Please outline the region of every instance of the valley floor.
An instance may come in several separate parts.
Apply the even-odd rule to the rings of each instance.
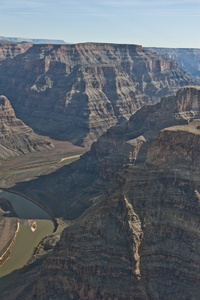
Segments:
[[[87,149],[73,145],[72,143],[65,141],[61,141],[55,140],[45,137],[49,139],[54,145],[55,149],[43,152],[40,152],[14,158],[0,161],[0,187],[6,188],[14,186],[18,182],[28,181],[43,175],[49,174],[55,171],[64,165],[68,164],[78,159]]]

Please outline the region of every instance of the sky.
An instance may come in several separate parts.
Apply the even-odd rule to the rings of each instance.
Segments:
[[[134,44],[138,44],[147,47],[164,47],[187,48],[200,48],[200,40],[199,36],[200,24],[200,0],[123,0],[66,0],[0,0],[0,36],[51,39],[61,39],[68,43],[97,42]]]

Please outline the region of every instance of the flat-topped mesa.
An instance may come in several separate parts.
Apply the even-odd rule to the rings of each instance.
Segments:
[[[186,86],[182,88],[177,92],[176,97],[169,97],[167,96],[161,100],[161,106],[162,108],[173,112],[173,111],[178,113],[185,112],[191,112],[192,115],[193,113],[195,118],[196,114],[200,111],[200,84],[199,86],[195,85],[197,86]]]
[[[0,66],[0,90],[8,96],[19,117],[27,124],[39,132],[81,145],[89,146],[104,132],[113,125],[122,123],[144,105],[154,103],[167,94],[173,94],[182,86],[195,83],[177,65],[175,61],[163,56],[148,52],[140,46],[132,45],[87,43],[72,45],[32,45],[25,53],[3,61]]]
[[[176,299],[192,299],[197,300],[199,296],[199,253],[200,180],[200,160],[199,156],[200,142],[200,120],[196,119],[184,125],[173,126],[162,130],[147,147],[148,152],[142,163],[126,168],[119,173],[114,172],[113,178],[105,193],[101,195],[96,203],[83,213],[81,217],[71,226],[65,229],[53,252],[45,261],[37,281],[34,287],[35,296],[42,299],[56,296],[61,298],[65,296],[86,299]],[[189,114],[190,110],[199,109],[192,105],[194,96],[198,97],[200,92],[199,88],[188,87],[178,92],[175,103],[179,109],[180,113],[184,112]],[[145,139],[140,136],[132,140],[130,144],[137,149],[138,143],[145,143]],[[126,142],[115,144],[115,150],[110,156],[111,160],[124,146]],[[164,107],[160,106],[152,117],[156,117]],[[171,114],[177,115],[177,109],[172,109]],[[120,134],[123,140],[129,136],[124,135]],[[176,120],[174,116],[171,120],[172,125]],[[121,152],[121,158],[127,153]],[[53,279],[55,272],[57,280]],[[119,138],[120,131],[116,130]]]
[[[198,119],[193,121],[186,125],[174,126],[165,129],[161,131],[156,139],[152,143],[148,150],[146,161],[150,166],[155,166],[168,168],[171,169],[172,165],[178,168],[183,168],[183,166],[193,168],[199,168],[200,164],[199,150],[200,148],[200,120]]]
[[[53,149],[53,145],[48,141],[41,137],[35,134],[32,129],[24,124],[21,120],[17,118],[13,109],[9,101],[5,96],[1,95],[0,98],[0,159],[4,159],[34,152],[41,151],[49,150]]]
[[[194,113],[195,115],[195,112],[200,112],[200,86],[189,86],[182,89],[177,93],[178,100],[177,107],[179,112],[184,111],[190,111]]]

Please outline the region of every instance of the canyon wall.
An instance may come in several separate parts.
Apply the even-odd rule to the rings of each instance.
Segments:
[[[148,148],[151,143],[157,136],[160,130],[170,126],[187,124],[194,119],[200,118],[199,110],[200,96],[200,91],[199,87],[186,87],[179,90],[176,96],[166,96],[158,103],[152,106],[144,106],[131,117],[129,121],[111,128],[98,139],[98,141],[93,143],[90,151],[83,155],[80,160],[68,166],[64,167],[58,171],[48,176],[42,176],[39,180],[18,184],[15,188],[33,197],[44,206],[49,208],[56,216],[62,216],[68,219],[73,219],[78,217],[84,210],[90,206],[105,189],[108,183],[113,177],[115,173],[135,164],[137,162],[144,162]]]
[[[8,99],[4,96],[0,96],[0,160],[18,156],[39,151],[49,150],[53,149],[53,145],[48,141],[41,137],[35,134],[31,128],[25,125],[22,121],[17,118],[13,109]]]
[[[199,81],[200,81],[200,49],[196,48],[162,48],[151,47],[147,48],[144,48],[149,51],[157,53],[160,55],[165,55],[171,58],[176,60],[180,68],[182,68],[186,73],[187,71],[188,75]]]
[[[76,163],[77,176],[66,167],[56,173],[40,180],[41,187],[46,190],[48,177],[48,185],[53,185],[53,180],[57,180],[54,186],[58,191],[71,177],[77,181],[81,165],[82,171],[80,182],[82,177],[88,178],[88,172],[95,174],[96,178],[90,185],[97,189],[102,181],[107,182],[102,193],[87,202],[88,207],[81,210],[78,201],[59,199],[62,204],[62,208],[67,207],[67,217],[76,216],[75,209],[79,210],[79,218],[63,231],[60,241],[56,245],[51,254],[40,265],[40,272],[38,265],[30,267],[21,278],[30,278],[33,273],[32,281],[20,281],[20,277],[13,283],[10,289],[1,294],[10,299],[19,299],[26,295],[28,299],[117,299],[144,300],[199,299],[200,285],[200,261],[199,257],[200,249],[200,232],[199,228],[200,206],[200,161],[199,157],[200,135],[200,87],[187,87],[182,89],[174,96],[165,97],[157,105],[144,107],[134,115],[125,123],[110,129],[93,145],[91,151],[85,154],[80,161]],[[112,169],[109,163],[117,159],[121,162],[119,157],[123,158],[123,165],[118,165],[119,169]],[[39,187],[38,180],[29,186],[29,192]],[[84,202],[88,195],[83,193],[80,202]],[[111,142],[106,146],[106,140]],[[105,158],[108,163],[105,167]]]
[[[19,55],[26,52],[31,46],[32,48],[32,43],[22,43],[24,44],[16,43],[5,43],[7,42],[2,43],[0,39],[0,61],[7,59],[11,59],[18,55]]]
[[[173,94],[182,86],[187,85],[193,82],[189,76],[179,68],[175,61],[163,56],[144,50],[141,46],[133,45],[101,44],[88,43],[73,45],[38,45],[20,44],[28,50],[19,55],[1,61],[0,66],[0,91],[9,98],[15,110],[18,117],[35,130],[41,133],[60,139],[68,140],[76,144],[88,146],[110,127],[125,121],[140,108],[144,105],[155,103],[162,97],[168,94]]]

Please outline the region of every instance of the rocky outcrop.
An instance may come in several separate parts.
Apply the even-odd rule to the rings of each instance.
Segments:
[[[88,171],[96,168],[98,160],[98,179],[102,177],[101,168],[105,158],[114,157],[118,153],[124,154],[126,163],[120,172],[113,172],[112,178],[102,194],[91,201],[90,205],[74,223],[63,231],[61,238],[50,255],[44,260],[42,268],[38,275],[34,271],[34,267],[23,274],[21,278],[27,278],[34,272],[33,281],[21,286],[19,276],[18,283],[11,286],[14,288],[1,295],[13,299],[11,294],[14,290],[15,299],[21,299],[27,295],[27,299],[117,299],[144,300],[199,299],[200,285],[200,232],[199,228],[200,206],[200,161],[199,157],[200,141],[200,89],[196,87],[188,87],[180,90],[175,97],[166,97],[154,106],[144,107],[139,111],[125,124],[110,129],[92,148],[82,159],[81,164],[84,160],[83,176],[87,177]],[[65,167],[62,172],[56,174],[58,186],[62,180],[58,175],[64,176]],[[66,201],[70,213],[73,214],[72,206]],[[106,148],[106,139],[111,141]],[[45,188],[44,180],[41,187]],[[83,202],[86,195],[82,194]],[[47,184],[52,184],[52,178]],[[70,179],[68,175],[66,182]]]
[[[171,58],[171,59],[175,59],[178,63],[179,67],[183,69],[184,71],[188,73],[188,75],[199,81],[200,81],[200,49],[192,48],[160,48],[150,47],[148,48],[144,48],[149,51],[157,53],[160,55],[165,55]]]
[[[144,50],[141,46],[133,45],[101,44],[87,43],[74,45],[33,45],[23,54],[2,62],[0,66],[0,75],[2,79],[0,85],[2,92],[8,96],[18,116],[27,124],[38,131],[61,139],[65,139],[80,145],[89,145],[111,126],[129,119],[129,117],[145,104],[151,104],[156,102],[162,97],[168,94],[174,94],[182,85],[191,84],[192,80],[180,69],[175,61]]]
[[[9,158],[39,151],[43,151],[53,149],[53,145],[48,141],[41,137],[35,134],[31,128],[27,126],[20,120],[16,118],[15,113],[8,99],[4,96],[0,96],[0,159],[5,159]]]
[[[0,39],[0,61],[7,59],[11,59],[18,55],[25,53],[31,46],[32,48],[32,43],[27,43],[19,44],[3,42]]]
[[[200,174],[199,169],[200,129],[200,120],[190,121],[190,117],[193,113],[192,109],[199,111],[200,97],[200,89],[188,88],[180,91],[172,103],[168,104],[172,115],[176,113],[180,117],[182,113],[189,124],[170,127],[161,131],[148,147],[146,158],[123,171],[114,177],[106,192],[99,201],[84,213],[74,224],[65,230],[53,253],[45,262],[34,290],[34,296],[38,299],[45,299],[51,297],[64,298],[65,294],[69,299],[77,298],[87,299],[198,299],[200,290],[199,286],[200,280],[199,274],[200,268],[199,260],[200,240],[199,222],[200,212]],[[160,102],[160,108],[166,107],[166,98]],[[145,140],[140,138],[139,143]],[[54,276],[56,271],[56,281]]]
[[[200,89],[197,85],[196,87],[185,87],[179,90],[175,96],[164,97],[160,102],[152,106],[145,106],[138,111],[126,122],[120,125],[112,127],[93,144],[90,151],[83,155],[80,160],[48,176],[44,176],[38,180],[27,183],[18,184],[15,188],[37,199],[43,206],[47,207],[57,216],[61,215],[68,219],[73,219],[78,217],[84,210],[90,206],[105,189],[105,188],[116,173],[137,163],[143,163],[146,157],[149,145],[158,135],[160,130],[170,126],[187,124],[193,120],[200,118],[200,112],[199,108],[200,100]]]
[[[199,224],[200,209],[199,204],[199,168],[194,160],[192,165],[188,167],[187,162],[186,149],[181,153],[179,148],[180,157],[182,155],[181,170],[179,164],[170,163],[166,170],[159,161],[152,166],[148,159],[148,167],[140,167],[124,172],[117,177],[109,188],[106,196],[99,205],[94,206],[72,226],[64,231],[60,241],[55,248],[53,253],[45,262],[33,292],[35,299],[45,299],[49,298],[62,299],[66,296],[70,299],[157,299],[199,299],[199,269],[200,271],[199,256],[200,245]],[[185,136],[193,145],[200,136],[184,132]],[[159,143],[161,138],[157,141],[161,148],[166,146]],[[153,155],[150,148],[148,155]],[[195,147],[192,154],[196,156]],[[173,138],[171,146],[173,147]]]

